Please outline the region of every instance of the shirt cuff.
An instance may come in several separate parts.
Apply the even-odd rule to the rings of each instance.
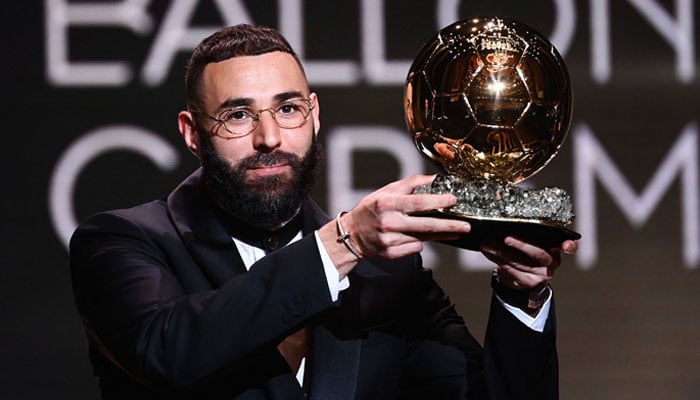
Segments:
[[[497,294],[496,296],[497,300],[514,316],[520,321],[532,330],[542,333],[543,332],[548,318],[553,291],[549,290],[549,295],[541,307],[538,313],[535,317],[530,316],[519,308],[511,305],[502,300]]]
[[[337,301],[339,296],[339,292],[348,289],[350,286],[350,282],[347,276],[341,280],[338,271],[327,252],[320,239],[318,231],[314,231],[315,238],[322,262],[328,285],[330,295],[333,302]]]

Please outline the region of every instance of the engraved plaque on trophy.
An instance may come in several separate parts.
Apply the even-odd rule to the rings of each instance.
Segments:
[[[451,193],[458,198],[458,203],[450,208],[435,210],[424,215],[468,220],[472,226],[472,231],[458,240],[447,243],[460,247],[476,249],[484,239],[500,239],[510,234],[551,247],[558,247],[564,239],[578,239],[580,235],[568,228],[574,218],[570,196],[561,188],[525,189],[517,185],[543,168],[558,152],[568,132],[572,110],[572,91],[567,69],[557,50],[543,35],[517,21],[488,17],[460,21],[444,28],[421,49],[409,71],[404,92],[406,122],[418,150],[442,171],[431,184],[416,189],[414,193]]]

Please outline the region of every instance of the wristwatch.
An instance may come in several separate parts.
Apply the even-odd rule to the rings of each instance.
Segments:
[[[530,290],[518,290],[507,287],[501,283],[495,275],[492,276],[491,285],[495,292],[502,300],[510,305],[517,307],[529,314],[535,314],[549,297],[552,288],[547,284],[543,283]]]

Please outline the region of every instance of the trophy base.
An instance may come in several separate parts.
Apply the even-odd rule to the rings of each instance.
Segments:
[[[472,230],[457,240],[443,242],[461,248],[478,250],[483,240],[501,240],[507,236],[516,236],[546,248],[558,248],[565,239],[579,239],[581,235],[567,228],[574,218],[570,196],[560,188],[524,189],[514,185],[481,178],[468,179],[449,175],[439,174],[430,185],[420,186],[413,191],[414,194],[424,193],[437,194],[450,193],[458,198],[457,204],[447,209],[434,210],[416,215],[465,220],[470,223]]]
[[[436,210],[414,215],[463,220],[471,224],[471,231],[455,240],[440,242],[456,247],[479,251],[482,241],[501,241],[507,236],[517,237],[547,249],[560,247],[561,243],[566,240],[575,240],[581,238],[580,234],[565,227],[543,221],[525,220],[512,218],[496,219],[462,215],[442,210]]]

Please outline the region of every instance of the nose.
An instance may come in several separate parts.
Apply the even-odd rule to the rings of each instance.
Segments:
[[[253,133],[253,145],[256,150],[263,152],[268,152],[278,148],[281,144],[281,138],[280,129],[273,117],[271,110],[261,110],[258,115],[257,125]]]

